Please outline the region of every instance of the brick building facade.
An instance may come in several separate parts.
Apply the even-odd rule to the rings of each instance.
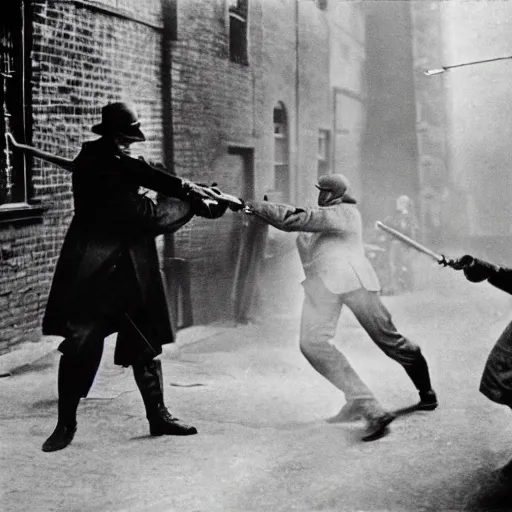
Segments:
[[[179,175],[199,182],[214,183],[234,195],[261,198],[266,192],[272,199],[310,201],[315,195],[313,184],[318,173],[331,171],[336,156],[333,145],[334,107],[333,82],[337,80],[350,95],[352,67],[360,71],[365,41],[353,43],[345,16],[355,16],[362,23],[358,2],[349,3],[349,13],[337,10],[334,3],[309,0],[145,0],[13,0],[8,2],[9,17],[4,19],[2,44],[14,73],[4,73],[2,100],[4,111],[3,129],[13,132],[17,139],[49,152],[73,159],[83,141],[93,138],[89,128],[100,118],[101,106],[111,101],[128,100],[136,106],[148,142],[134,146],[134,152],[164,164]],[[5,182],[16,183],[0,201],[0,353],[6,352],[21,341],[38,338],[40,322],[55,265],[73,210],[70,174],[39,159],[23,162],[13,152],[3,164]],[[205,323],[230,316],[229,303],[240,236],[241,216],[230,212],[216,222],[197,218],[178,232],[172,241],[159,240],[163,256],[173,255],[190,261],[194,322]],[[357,58],[337,65],[338,53],[328,50],[342,38],[355,45]],[[15,52],[22,41],[24,52]]]
[[[158,0],[145,2],[135,10],[134,2],[127,2],[120,8],[105,9],[91,2],[69,1],[29,2],[13,1],[2,4],[2,10],[9,12],[2,22],[12,26],[3,27],[3,60],[4,72],[10,65],[12,72],[3,81],[4,130],[7,123],[18,140],[27,142],[43,150],[72,159],[78,152],[82,141],[93,138],[89,127],[97,121],[102,105],[120,98],[135,98],[150,141],[143,148],[146,156],[161,159],[162,103],[159,87],[161,80],[161,49],[160,6]],[[67,172],[40,160],[22,162],[11,152],[15,196],[3,200],[0,210],[0,354],[26,338],[38,338],[41,315],[44,308],[54,268],[73,210],[70,176]],[[23,48],[24,52],[6,57],[5,49],[10,39],[15,50]],[[13,97],[13,90],[23,87],[24,98]]]

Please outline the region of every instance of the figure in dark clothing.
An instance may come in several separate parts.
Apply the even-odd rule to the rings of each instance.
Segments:
[[[420,348],[398,332],[387,309],[379,299],[380,283],[369,261],[364,254],[361,217],[355,199],[350,196],[348,180],[342,174],[332,174],[320,177],[316,186],[319,190],[318,207],[296,207],[291,205],[251,201],[246,202],[244,211],[257,216],[278,229],[290,232],[300,232],[297,243],[306,278],[303,283],[305,294],[301,320],[300,349],[312,367],[344,393],[347,402],[336,417],[331,418],[330,422],[343,422],[363,418],[367,421],[367,432],[362,440],[370,441],[380,438],[388,432],[388,426],[396,417],[384,409],[372,392],[362,380],[341,351],[332,343],[343,307],[348,307],[377,346],[387,355],[401,364],[419,392],[420,398],[417,408],[423,410],[434,410],[437,406],[437,398],[431,386],[428,366]]]
[[[480,392],[490,400],[496,403],[512,408],[512,321],[505,329],[499,337],[492,349],[485,364],[479,387]],[[467,280],[474,283],[486,281],[495,287],[507,293],[512,295],[512,269],[493,264],[474,257],[470,255],[464,255],[451,266],[458,270],[462,270]],[[502,474],[508,478],[512,478],[512,459],[502,470]]]
[[[43,322],[43,334],[64,336],[59,348],[62,353],[58,376],[58,421],[55,430],[42,446],[45,453],[62,449],[72,441],[77,427],[76,414],[80,399],[88,394],[100,363],[105,336],[118,332],[115,352],[115,364],[132,367],[134,377],[143,399],[151,435],[188,435],[198,433],[194,427],[187,425],[171,415],[164,404],[161,362],[154,358],[162,352],[162,345],[174,342],[159,265],[155,241],[156,235],[174,232],[189,221],[207,199],[200,187],[129,156],[129,144],[145,139],[134,111],[125,103],[113,103],[103,107],[101,123],[93,127],[93,132],[102,136],[97,140],[85,143],[72,166],[72,181],[75,212],[58,260]],[[168,197],[157,204],[139,192],[139,187],[153,190]],[[218,205],[211,217],[221,216],[227,207]]]

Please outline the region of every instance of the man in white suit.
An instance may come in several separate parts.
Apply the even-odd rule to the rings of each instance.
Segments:
[[[371,338],[384,353],[401,364],[419,392],[420,401],[416,407],[421,410],[434,410],[438,405],[436,396],[431,385],[428,365],[419,347],[400,334],[393,323],[389,312],[380,299],[380,283],[364,252],[361,216],[355,201],[348,192],[349,182],[342,174],[329,174],[321,177],[316,185],[319,190],[318,206],[301,208],[284,204],[250,201],[245,202],[244,212],[256,215],[280,230],[301,232],[297,239],[297,243],[306,278],[303,284],[305,292],[301,323],[300,344],[301,352],[316,370],[344,393],[346,403],[338,414],[329,422],[343,422],[363,418],[367,421],[367,431],[363,441],[371,441],[388,434],[388,425],[396,418],[393,414],[385,410],[345,357],[332,342],[343,306],[347,305]]]

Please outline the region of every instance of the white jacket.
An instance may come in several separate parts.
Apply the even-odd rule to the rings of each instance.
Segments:
[[[306,276],[319,275],[332,293],[346,293],[363,287],[370,291],[380,291],[380,284],[378,278],[364,252],[361,215],[355,204],[342,202],[339,200],[328,206],[298,208],[290,205],[265,202],[248,202],[253,213],[280,230],[291,232],[295,231],[302,232],[297,239],[297,244]]]

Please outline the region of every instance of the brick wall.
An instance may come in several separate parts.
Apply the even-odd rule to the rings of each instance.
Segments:
[[[147,157],[158,161],[162,159],[162,109],[160,88],[161,78],[160,60],[161,32],[154,28],[67,2],[35,1],[33,10],[32,93],[32,117],[33,145],[43,150],[72,159],[78,152],[82,142],[96,137],[90,131],[91,125],[99,121],[101,106],[109,102],[124,99],[133,101],[140,115],[148,141],[137,149]],[[65,171],[36,159],[32,166],[34,194],[47,208],[42,223],[24,227],[0,225],[0,353],[5,352],[21,341],[38,338],[40,323],[54,269],[73,210],[70,175]],[[157,22],[160,0],[149,0],[141,4],[132,2],[117,6],[140,17]]]
[[[214,181],[231,193],[240,194],[243,187],[241,177],[222,167],[230,146],[252,147],[254,152],[254,174],[252,185],[256,199],[274,190],[274,144],[273,111],[278,102],[283,102],[288,116],[290,180],[290,201],[305,200],[311,193],[316,176],[318,128],[331,128],[327,15],[312,2],[301,4],[300,21],[300,119],[296,112],[296,2],[292,0],[253,0],[249,2],[249,67],[229,62],[225,5],[224,1],[189,0],[180,4],[178,22],[178,39],[173,46],[173,98],[176,172],[194,180],[210,182]],[[191,261],[193,278],[194,312],[198,323],[229,315],[235,263],[240,235],[240,219],[229,212],[223,219],[213,222],[196,219],[176,234],[176,254]],[[278,262],[268,262],[270,275],[279,267]],[[300,148],[300,168],[297,173],[297,156]],[[296,144],[297,128],[300,144]]]
[[[320,11],[312,1],[301,3],[300,113],[296,113],[296,33],[294,0],[251,0],[249,19],[249,67],[230,62],[225,0],[188,0],[178,3],[178,39],[172,43],[172,83],[175,166],[177,174],[199,182],[216,182],[229,193],[259,197],[273,189],[273,156],[274,152],[273,109],[281,101],[288,113],[291,175],[290,190],[292,201],[313,200],[318,128],[328,128],[331,122],[327,13]],[[104,0],[96,3],[101,9],[90,8],[80,2],[36,1],[34,8],[33,84],[33,144],[41,149],[71,158],[76,155],[82,142],[93,137],[89,127],[99,120],[101,106],[109,101],[132,100],[137,107],[148,141],[134,150],[156,161],[163,161],[163,129],[162,80],[160,63],[162,39],[160,1]],[[23,322],[21,332],[38,328],[55,265],[73,209],[69,177],[66,172],[35,159],[33,184],[37,196],[48,208],[42,224],[23,228],[0,229],[0,244],[12,249],[11,264],[15,253],[21,266],[8,268],[9,294],[0,295],[0,301],[10,304],[8,318],[0,316],[0,328]],[[200,323],[231,317],[230,297],[241,230],[241,216],[229,212],[221,219],[213,221],[196,218],[175,235],[175,255],[191,261],[192,287],[195,322]],[[274,279],[275,273],[290,270],[286,256],[267,262],[265,286],[287,281]],[[244,166],[253,154],[253,174],[244,175]],[[26,304],[23,314],[13,303]],[[0,350],[6,350],[7,342],[0,340]],[[134,22],[130,17],[140,17],[143,23]],[[113,13],[105,12],[104,7],[115,9]],[[16,339],[11,332],[5,339]]]
[[[173,101],[175,166],[178,174],[199,182],[218,183],[219,187],[235,195],[242,195],[245,187],[251,188],[252,183],[244,185],[241,169],[231,165],[227,157],[229,148],[253,146],[256,140],[255,123],[259,93],[257,85],[259,66],[259,52],[261,33],[261,16],[258,1],[251,2],[250,24],[251,46],[249,67],[229,61],[229,43],[224,1],[190,0],[179,4],[178,39],[173,45],[172,55],[173,75]],[[195,322],[203,323],[230,316],[230,298],[241,226],[241,216],[228,212],[222,219],[211,221],[195,218],[176,234],[176,255],[190,261],[192,272],[192,290]]]

